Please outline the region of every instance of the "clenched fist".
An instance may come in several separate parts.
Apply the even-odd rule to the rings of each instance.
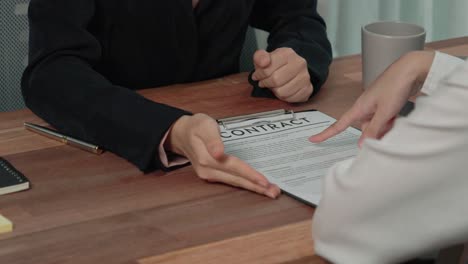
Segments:
[[[252,76],[253,81],[259,81],[259,87],[269,89],[273,92],[276,97],[284,101],[292,103],[300,102],[304,102],[308,100],[312,93],[314,88],[311,82],[306,60],[300,56],[291,48],[279,48],[270,53],[264,50],[258,50],[254,55],[254,59],[255,71]]]

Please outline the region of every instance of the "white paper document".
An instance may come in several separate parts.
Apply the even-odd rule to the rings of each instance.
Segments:
[[[321,187],[321,180],[329,168],[337,162],[354,157],[359,149],[357,143],[361,132],[353,128],[349,128],[344,132],[320,144],[315,144],[308,141],[310,136],[319,132],[334,123],[335,119],[318,111],[295,112],[293,118],[252,118],[240,121],[241,125],[228,127],[220,125],[221,133],[225,146],[226,153],[233,155],[243,160],[267,177],[269,181],[277,185],[288,194],[311,205],[317,205],[320,199]]]

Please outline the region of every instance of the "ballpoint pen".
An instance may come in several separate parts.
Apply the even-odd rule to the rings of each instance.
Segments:
[[[59,133],[55,131],[45,127],[27,122],[23,122],[26,129],[47,137],[64,143],[81,149],[95,154],[100,154],[104,151],[100,147],[68,136]]]

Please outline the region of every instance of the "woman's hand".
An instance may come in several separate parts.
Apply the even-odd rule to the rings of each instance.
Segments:
[[[362,135],[359,141],[359,146],[365,138],[372,138],[379,139],[384,135],[393,127],[393,123],[396,117],[410,96],[415,95],[421,88],[433,62],[435,52],[419,51],[406,54],[393,64],[382,74],[371,85],[358,99],[350,109],[335,123],[320,133],[311,137],[309,140],[315,143],[321,142],[340,133],[349,127],[353,122],[357,121],[361,122]]]
[[[186,157],[190,160],[195,171],[200,178],[210,182],[219,182],[242,188],[265,195],[272,198],[276,198],[280,193],[280,189],[275,185],[269,183],[265,176],[258,172],[246,163],[236,157],[224,153],[224,147],[217,122],[210,117],[204,114],[196,114],[192,116],[183,116],[174,123],[165,145],[166,149],[178,154]]]

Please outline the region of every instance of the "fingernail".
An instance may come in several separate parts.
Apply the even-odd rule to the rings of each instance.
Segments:
[[[269,190],[267,193],[268,196],[273,199],[276,199],[277,195],[276,194],[273,190]]]

